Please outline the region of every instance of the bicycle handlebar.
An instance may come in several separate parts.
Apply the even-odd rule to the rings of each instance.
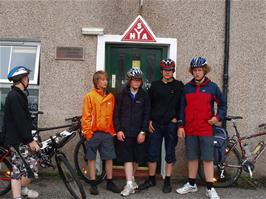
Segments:
[[[75,117],[67,118],[64,120],[67,121],[77,122],[81,120],[81,116],[73,116]]]

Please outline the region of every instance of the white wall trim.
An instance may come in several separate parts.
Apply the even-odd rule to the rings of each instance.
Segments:
[[[98,35],[97,38],[97,46],[96,65],[96,71],[99,70],[105,70],[105,49],[106,43],[126,44],[138,44],[157,45],[167,45],[169,46],[168,53],[167,52],[168,58],[169,58],[175,61],[176,61],[177,55],[177,39],[175,38],[156,38],[157,41],[155,42],[131,42],[121,41],[122,37],[122,35]]]
[[[176,63],[177,55],[177,39],[175,38],[156,38],[156,42],[135,42],[121,41],[121,40],[123,36],[121,35],[98,35],[97,38],[97,45],[96,66],[96,71],[99,70],[105,70],[105,47],[107,43],[118,44],[137,44],[158,45],[165,45],[169,46],[167,54],[167,58],[169,58],[175,61]],[[162,149],[161,174],[164,178],[165,176],[165,159],[164,161],[165,151],[164,145],[163,143]]]

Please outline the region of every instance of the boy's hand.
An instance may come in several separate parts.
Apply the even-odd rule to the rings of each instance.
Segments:
[[[137,137],[137,141],[140,145],[141,144],[145,141],[145,134],[141,133],[139,133]]]
[[[178,128],[177,134],[179,139],[181,139],[185,138],[185,132],[184,128]]]
[[[117,139],[120,141],[124,141],[125,137],[124,133],[122,131],[118,131],[120,132],[117,132]]]
[[[208,119],[208,123],[211,125],[214,125],[218,123],[219,122],[217,118],[218,117],[213,116],[209,121]]]
[[[153,126],[152,121],[149,121],[149,132],[152,133],[156,130],[155,129]]]
[[[34,152],[41,150],[40,149],[40,148],[37,142],[35,140],[30,143],[29,144],[30,150]]]

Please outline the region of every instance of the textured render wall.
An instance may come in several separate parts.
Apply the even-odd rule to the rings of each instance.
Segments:
[[[241,133],[249,135],[258,130],[257,126],[262,123],[265,123],[266,119],[266,88],[264,83],[266,76],[266,23],[265,25],[266,17],[266,1],[261,0],[259,1],[233,1],[232,5],[231,26],[231,34],[230,57],[229,83],[230,85],[228,102],[229,100],[228,114],[242,115],[244,119],[238,122]],[[256,170],[256,175],[261,175],[265,176],[266,168],[266,154],[264,153],[258,163]],[[252,142],[257,142],[262,139],[266,142],[266,136],[263,138],[255,138]]]
[[[81,114],[81,107],[83,95],[92,87],[91,80],[92,75],[95,71],[97,39],[95,36],[82,36],[81,27],[103,27],[105,34],[122,34],[132,22],[138,14],[138,0],[98,0],[44,1],[0,1],[0,38],[37,38],[41,40],[40,91],[40,109],[45,112],[40,121],[41,126],[62,124],[64,118],[72,115]],[[191,58],[196,55],[206,56],[213,69],[208,76],[222,87],[222,82],[224,40],[224,19],[225,1],[190,1],[168,0],[144,0],[142,14],[157,37],[164,37],[177,38],[177,78],[187,82],[191,77],[187,70]],[[265,121],[265,88],[262,83],[265,77],[265,28],[265,1],[232,1],[230,65],[229,113],[242,115],[247,118],[240,123],[240,130],[253,130],[256,125]],[[55,46],[81,46],[85,48],[85,61],[69,61],[55,60]],[[182,142],[177,147],[178,162],[175,171],[177,175],[186,175],[186,166],[184,152],[184,143]],[[265,172],[265,163],[261,163],[258,174]],[[68,147],[72,150],[73,145]],[[242,59],[245,54],[246,58]]]

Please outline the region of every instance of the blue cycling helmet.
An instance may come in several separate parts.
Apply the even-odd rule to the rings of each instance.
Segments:
[[[193,68],[198,68],[203,67],[207,64],[207,60],[205,58],[201,57],[194,57],[191,61],[190,65],[192,69]]]
[[[15,67],[9,71],[8,75],[7,76],[8,80],[11,81],[16,82],[20,81],[23,77],[28,76],[30,74],[31,70],[30,70],[24,66],[17,66]]]
[[[140,69],[136,68],[131,68],[127,73],[128,80],[129,79],[138,79],[142,80],[143,78],[143,73]]]

